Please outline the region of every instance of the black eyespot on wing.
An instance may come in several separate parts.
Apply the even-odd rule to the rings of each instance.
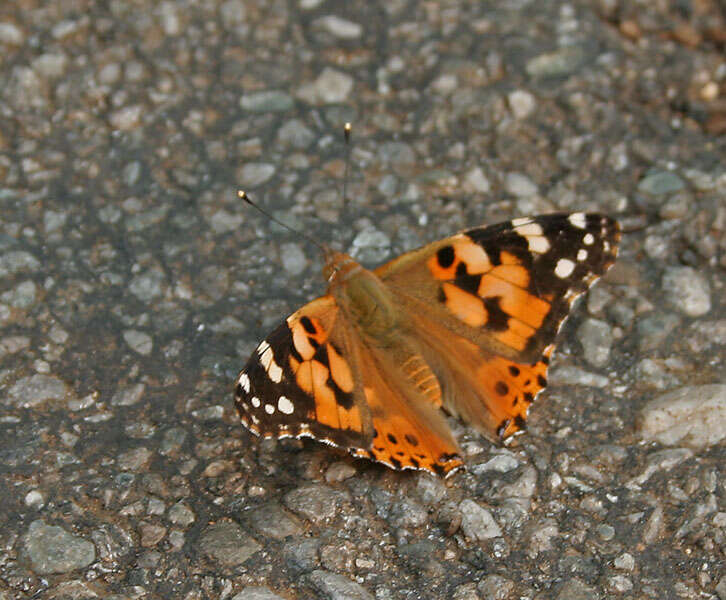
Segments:
[[[455,257],[455,252],[452,246],[448,245],[439,249],[437,252],[437,261],[440,267],[445,269],[450,267],[454,263]]]
[[[315,334],[317,331],[314,325],[308,316],[304,316],[300,318],[300,322],[303,327],[307,333],[311,334]]]

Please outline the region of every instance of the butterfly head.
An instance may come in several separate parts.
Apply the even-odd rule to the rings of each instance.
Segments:
[[[346,281],[351,275],[362,270],[362,266],[347,254],[327,248],[325,250],[325,258],[326,262],[323,268],[323,274],[329,285]]]

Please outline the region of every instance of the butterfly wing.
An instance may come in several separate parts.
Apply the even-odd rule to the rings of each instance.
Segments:
[[[367,406],[351,337],[352,333],[333,297],[328,295],[310,302],[291,315],[259,345],[238,377],[235,389],[235,402],[243,424],[254,433],[266,438],[311,437],[337,446],[368,448],[374,436],[370,412]]]
[[[546,385],[546,371],[556,334],[569,311],[572,301],[608,269],[615,259],[620,235],[617,223],[608,217],[596,214],[572,213],[518,219],[492,226],[472,229],[406,254],[375,270],[413,320],[412,331],[422,355],[439,380],[444,408],[464,418],[490,438],[509,436],[524,425],[529,405]]]
[[[350,449],[354,455],[375,460],[396,469],[423,469],[445,477],[463,464],[458,447],[440,409],[440,394],[437,380],[421,356],[413,353],[402,344],[382,349],[375,346],[361,346],[361,371],[366,399],[372,415],[374,430],[373,444],[369,448]]]
[[[431,399],[438,387],[433,375],[427,378],[415,361],[408,359],[409,372],[400,369],[398,360],[379,348],[368,346],[354,323],[348,321],[333,297],[328,295],[317,299],[298,310],[262,341],[238,377],[235,392],[235,402],[243,424],[254,433],[267,438],[308,437],[347,449],[356,456],[373,459],[396,469],[422,469],[445,475],[461,465],[458,449],[441,412]]]

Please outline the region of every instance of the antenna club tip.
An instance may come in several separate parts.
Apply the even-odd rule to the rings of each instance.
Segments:
[[[352,128],[352,126],[350,122],[346,122],[344,125],[344,130],[350,132]]]
[[[238,190],[237,193],[238,198],[239,198],[247,202],[251,202],[249,197],[244,190]]]

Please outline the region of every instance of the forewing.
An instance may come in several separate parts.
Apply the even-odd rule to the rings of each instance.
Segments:
[[[360,382],[361,378],[352,350],[351,329],[332,296],[323,296],[304,306],[289,317],[259,345],[238,377],[235,389],[235,403],[243,423],[254,433],[267,438],[310,437],[341,447],[369,447],[373,436],[371,417]]]
[[[517,219],[496,225],[472,229],[401,256],[377,269],[376,273],[395,293],[414,300],[413,304],[427,307],[427,314],[449,330],[468,339],[489,352],[522,363],[531,364],[540,359],[546,347],[553,343],[556,333],[568,313],[572,301],[608,269],[615,259],[620,235],[617,222],[600,214],[573,213],[544,215],[536,217]]]

